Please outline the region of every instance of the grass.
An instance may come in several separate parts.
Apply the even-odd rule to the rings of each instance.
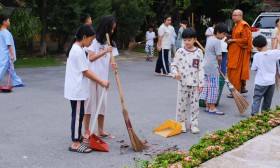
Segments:
[[[46,55],[48,56],[40,57],[26,57],[17,59],[17,61],[15,61],[15,67],[18,68],[27,68],[40,67],[57,66],[64,65],[63,60],[62,60],[50,55]]]

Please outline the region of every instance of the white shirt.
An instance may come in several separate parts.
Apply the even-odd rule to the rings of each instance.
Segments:
[[[161,36],[162,36],[162,40],[161,47],[163,49],[170,49],[171,47],[171,32],[169,28],[163,23],[159,28],[158,31],[158,35]]]
[[[64,97],[70,100],[85,100],[89,97],[88,82],[88,78],[87,78],[83,75],[83,71],[89,70],[88,69],[88,60],[84,51],[81,47],[75,44],[74,43],[69,54],[66,65],[65,83],[64,92]]]
[[[110,53],[106,53],[106,54],[102,56],[98,59],[94,61],[89,64],[89,69],[94,73],[101,79],[104,80],[108,80],[109,71],[110,65]],[[92,43],[86,50],[90,50],[91,51],[95,54],[97,54],[102,51],[106,49],[108,46],[107,44],[103,45],[101,45],[95,38]],[[113,55],[116,56],[118,55],[118,52],[116,48],[113,48]]]
[[[205,33],[205,34],[207,37],[206,42],[208,39],[208,38],[212,36],[213,34],[214,36],[214,28],[212,27],[208,27]]]
[[[257,71],[257,73],[255,79],[255,84],[262,86],[267,86],[275,84],[276,66],[277,61],[280,60],[280,50],[270,50],[263,52],[259,52],[254,55],[254,59],[251,68],[252,70]]]
[[[155,37],[155,32],[152,31],[152,32],[147,31],[146,34],[146,38],[147,42],[146,40],[146,45],[153,46],[154,44],[154,39],[156,36]]]
[[[171,44],[174,45],[175,45],[176,38],[177,36],[174,28],[171,24],[170,26],[168,26],[170,30],[171,34]]]
[[[228,52],[227,46],[229,45],[225,42],[226,38],[225,36],[221,41],[220,39],[221,43],[221,46],[222,52]]]

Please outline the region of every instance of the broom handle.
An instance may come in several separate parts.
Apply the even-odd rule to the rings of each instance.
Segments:
[[[117,84],[120,97],[122,105],[123,110],[126,109],[124,102],[124,99],[121,86],[118,74],[117,69],[114,69],[114,71],[116,79]],[[112,63],[115,63],[115,60],[111,50],[110,54],[110,58]],[[107,32],[106,36],[107,40],[107,44],[110,46],[111,45],[110,42],[109,36]]]
[[[199,47],[200,47],[203,52],[205,52],[205,48],[197,41],[199,40],[194,41],[196,42]]]
[[[92,125],[91,130],[90,129],[91,135],[93,133],[95,124],[96,124],[97,119],[100,111],[101,107],[104,97],[104,96],[106,92],[106,88],[104,87],[103,87],[101,96],[98,104],[96,112]]]
[[[202,50],[205,52],[205,50],[203,46],[196,40],[196,42],[201,49]],[[218,70],[220,74],[224,79],[224,80],[228,80],[226,78],[219,68],[218,69]]]

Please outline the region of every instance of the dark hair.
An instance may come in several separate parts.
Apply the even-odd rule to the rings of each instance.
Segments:
[[[153,25],[149,25],[148,28],[154,28]]]
[[[172,18],[172,16],[170,15],[165,15],[164,17],[164,21],[165,23],[166,19],[170,18],[168,17]]]
[[[278,21],[279,23],[279,19],[280,18],[276,19],[275,23],[277,27],[277,25]]]
[[[221,22],[217,24],[216,23],[214,30],[214,32],[215,36],[218,32],[221,33],[227,33],[228,31],[228,27],[226,26],[227,25]]]
[[[194,28],[190,27],[187,28],[183,31],[182,36],[183,40],[185,38],[196,38],[196,32]]]
[[[113,26],[116,22],[114,16],[110,15],[108,15],[101,18],[97,31],[96,40],[103,45],[107,43],[106,34],[108,33],[110,38],[110,42],[113,47],[117,46],[116,45],[114,41],[116,37],[116,28],[112,34],[112,30]]]
[[[87,19],[91,18],[91,15],[87,13],[82,13],[80,19],[81,23],[84,24],[86,23]]]
[[[73,44],[77,41],[81,41],[82,40],[84,36],[88,37],[92,36],[96,34],[93,28],[91,27],[93,26],[87,25],[82,25],[78,30],[74,38],[71,42],[71,44],[66,53],[67,58],[68,57]]]
[[[5,20],[6,22],[9,18],[9,16],[4,14],[0,14],[0,25],[2,25]]]
[[[187,26],[187,21],[186,20],[182,20],[181,23],[182,24],[186,24]]]
[[[256,47],[261,48],[266,46],[267,45],[267,41],[265,37],[261,35],[256,36],[253,40],[253,46]]]

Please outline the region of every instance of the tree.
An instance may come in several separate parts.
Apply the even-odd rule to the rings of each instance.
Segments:
[[[10,28],[16,42],[18,42],[20,46],[26,46],[32,44],[34,36],[38,34],[40,32],[41,28],[39,17],[32,15],[31,10],[29,10],[26,8],[16,8],[12,13],[10,18],[12,22],[12,26]]]
[[[68,39],[69,35],[74,35],[76,32],[77,28],[80,24],[80,16],[83,11],[84,11],[85,7],[88,4],[83,4],[81,0],[53,0],[54,2],[52,8],[52,10],[49,15],[50,21],[50,31],[57,37],[58,43],[58,50],[62,51],[64,50],[64,46],[66,42]]]
[[[115,14],[117,20],[118,32],[118,36],[119,40],[118,41],[122,44],[123,48],[128,44],[131,39],[131,37],[135,37],[135,35],[139,30],[145,19],[145,14],[148,9],[148,6],[144,4],[139,4],[138,0],[132,0],[128,1],[124,0],[113,0],[112,6],[112,10]]]

